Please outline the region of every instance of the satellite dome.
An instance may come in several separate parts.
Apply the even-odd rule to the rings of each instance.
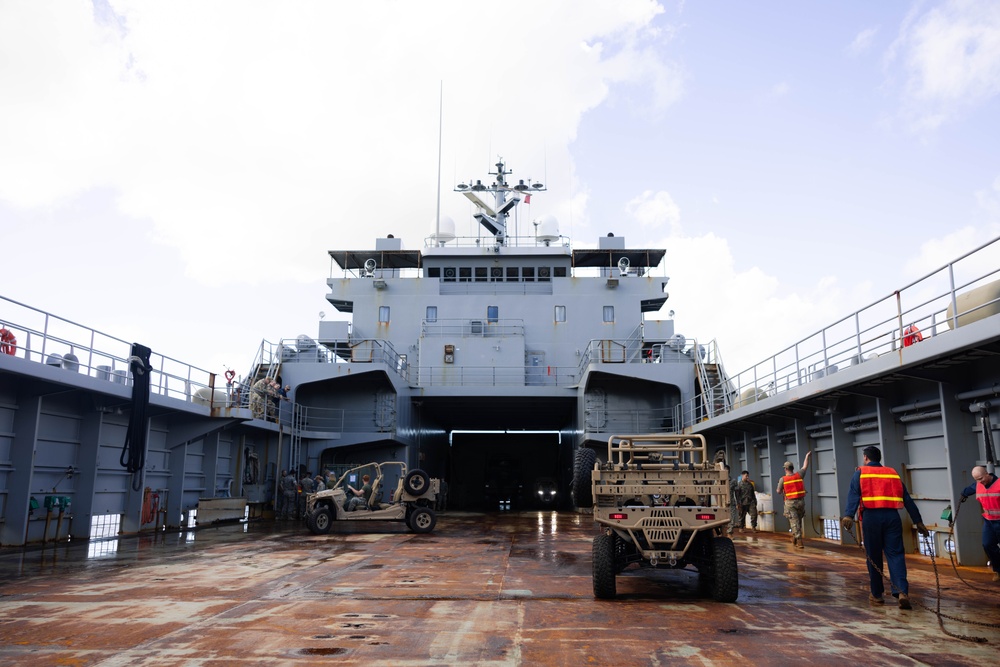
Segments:
[[[536,229],[536,240],[544,242],[549,242],[558,241],[560,237],[557,220],[554,216],[546,214],[537,218],[533,222]]]
[[[442,244],[446,243],[456,238],[455,227],[455,223],[453,219],[447,216],[441,216],[439,220],[431,222],[435,229],[431,237],[436,242]]]

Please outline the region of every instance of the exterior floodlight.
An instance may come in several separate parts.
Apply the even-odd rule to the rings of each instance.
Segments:
[[[370,277],[374,275],[377,265],[376,261],[372,258],[370,258],[365,261],[364,266],[364,273],[366,277]]]
[[[621,278],[627,276],[630,263],[627,257],[623,257],[618,261],[618,267]]]

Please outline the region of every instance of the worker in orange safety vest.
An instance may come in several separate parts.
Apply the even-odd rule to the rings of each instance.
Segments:
[[[905,507],[918,532],[923,536],[930,534],[923,523],[919,511],[895,470],[881,464],[882,453],[877,447],[869,446],[862,451],[863,465],[856,470],[850,484],[845,511],[841,521],[844,530],[849,531],[853,526],[855,513],[859,514],[870,582],[869,604],[884,605],[883,552],[888,565],[893,597],[898,598],[899,609],[912,609],[909,596],[901,520],[898,510]]]
[[[784,465],[785,474],[779,481],[776,489],[776,493],[784,496],[784,514],[790,523],[793,537],[793,547],[804,549],[804,541],[802,525],[805,512],[804,498],[806,493],[803,478],[805,472],[808,466],[811,451],[808,451],[804,459],[802,468],[796,472],[793,463],[786,461]]]
[[[983,510],[982,544],[992,570],[994,582],[1000,581],[1000,478],[989,472],[985,466],[977,466],[972,469],[973,484],[963,489],[961,496],[961,503],[974,493]]]

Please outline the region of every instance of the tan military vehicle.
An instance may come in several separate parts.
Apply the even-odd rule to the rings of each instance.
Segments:
[[[433,508],[440,489],[440,480],[430,478],[424,470],[417,469],[407,472],[406,464],[401,462],[374,462],[353,468],[343,473],[332,488],[308,495],[306,499],[306,525],[313,534],[328,534],[334,521],[404,521],[414,533],[430,533],[436,524],[436,515]],[[371,481],[372,489],[371,500],[368,504],[353,503],[359,507],[353,507],[350,501],[356,495],[348,492],[347,481],[353,473],[357,477],[361,472],[369,473],[373,472]],[[392,491],[388,502],[380,502],[386,468],[398,470],[398,483]]]
[[[609,439],[607,462],[597,462],[595,451],[576,457],[576,468],[583,468],[589,459],[591,463],[589,494],[574,479],[574,494],[579,505],[582,500],[592,500],[594,520],[604,529],[593,541],[593,590],[596,598],[614,598],[616,594],[616,575],[632,564],[642,567],[671,568],[694,567],[698,572],[700,589],[719,602],[735,602],[740,587],[734,543],[722,533],[730,520],[729,474],[723,463],[708,461],[703,435],[645,435],[613,436]]]

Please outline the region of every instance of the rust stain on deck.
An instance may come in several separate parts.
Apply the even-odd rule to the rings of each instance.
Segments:
[[[352,531],[315,537],[299,526],[259,523],[103,543],[98,550],[86,542],[0,552],[0,659],[5,664],[133,665],[306,664],[336,660],[338,664],[444,665],[787,664],[801,661],[805,649],[813,666],[853,664],[975,665],[996,656],[1000,630],[945,620],[949,631],[988,638],[986,645],[960,641],[942,634],[935,616],[918,605],[936,606],[934,574],[924,557],[908,558],[913,611],[869,606],[862,552],[812,539],[804,551],[792,549],[786,535],[736,535],[741,587],[737,604],[721,604],[699,596],[694,571],[628,569],[618,577],[618,600],[598,601],[592,597],[590,542],[596,528],[585,514],[533,512],[497,515],[446,512],[432,535],[414,535],[389,525],[367,535]],[[942,611],[958,618],[1000,625],[999,585],[991,583],[984,569],[961,569],[975,590],[957,581],[948,562],[940,563]]]

